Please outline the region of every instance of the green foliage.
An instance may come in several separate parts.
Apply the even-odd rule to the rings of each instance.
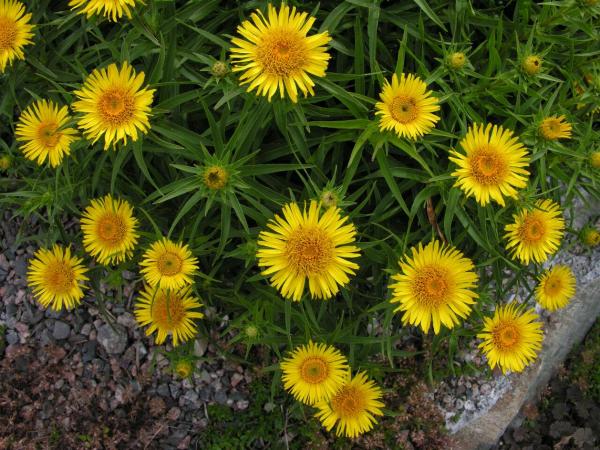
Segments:
[[[600,364],[597,363],[600,359],[600,322],[598,320],[589,332],[584,342],[578,351],[581,351],[580,355],[572,360],[570,370],[570,375],[574,382],[578,383],[584,392],[597,402],[600,402]]]

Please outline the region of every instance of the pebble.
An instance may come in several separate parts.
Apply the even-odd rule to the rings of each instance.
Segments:
[[[97,338],[98,342],[101,344],[108,354],[120,354],[124,352],[127,344],[127,334],[125,330],[122,326],[116,324],[112,326],[108,324],[104,324],[99,328]]]
[[[81,327],[80,334],[81,334],[88,337],[92,329],[92,325],[90,323],[86,323]]]
[[[206,352],[208,345],[208,341],[202,338],[199,338],[195,340],[194,345],[194,355],[197,357],[202,357]]]
[[[18,276],[22,278],[26,277],[28,265],[26,260],[23,258],[18,258],[15,262],[15,266],[14,268],[15,272]]]
[[[20,340],[18,334],[13,330],[8,330],[8,331],[5,336],[5,338],[6,342],[10,345],[14,345],[18,344]]]
[[[56,340],[61,340],[66,339],[69,337],[70,333],[70,326],[64,322],[63,322],[59,320],[54,321],[54,325],[52,333],[52,337]]]

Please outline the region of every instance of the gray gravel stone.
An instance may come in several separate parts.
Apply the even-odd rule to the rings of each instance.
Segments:
[[[27,273],[27,269],[28,265],[26,260],[23,258],[18,258],[15,262],[14,270],[17,275],[23,278],[26,277]]]
[[[162,383],[164,384],[161,384],[157,387],[156,392],[162,397],[170,397],[170,392],[169,387],[166,383]]]
[[[54,339],[59,340],[67,339],[69,337],[70,333],[70,326],[64,322],[63,322],[59,320],[55,320],[52,335]]]
[[[14,345],[18,343],[19,343],[19,337],[17,333],[13,330],[10,330],[6,333],[5,338],[6,342],[10,345]]]
[[[127,345],[127,333],[123,327],[115,324],[113,328],[110,324],[105,324],[100,327],[97,336],[97,340],[104,348],[108,354],[122,354]]]
[[[227,400],[227,396],[225,392],[221,390],[222,391],[217,391],[215,394],[215,401],[220,404],[226,404],[228,399]]]
[[[92,361],[96,356],[97,341],[88,341],[86,342],[85,342],[81,349],[82,353],[82,360],[84,363]]]

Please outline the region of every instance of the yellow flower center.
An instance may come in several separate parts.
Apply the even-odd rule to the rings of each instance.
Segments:
[[[258,46],[257,55],[257,59],[264,71],[268,74],[278,76],[289,76],[294,74],[304,67],[308,58],[308,50],[302,37],[285,30],[273,31],[263,38],[262,42]]]
[[[563,287],[561,278],[554,276],[556,277],[549,277],[546,281],[544,285],[544,292],[549,296],[555,296],[561,293]]]
[[[408,96],[400,95],[393,99],[390,112],[392,117],[398,122],[405,124],[410,123],[414,121],[418,114],[418,109],[416,104],[416,100],[413,96]]]
[[[0,17],[0,50],[4,51],[12,49],[14,45],[17,35],[17,27],[15,21],[9,19],[5,17]]]
[[[424,305],[429,306],[437,306],[443,303],[448,295],[450,283],[449,276],[446,270],[433,266],[429,266],[419,270],[413,281],[412,288],[414,296]]]
[[[465,63],[466,58],[463,52],[455,52],[450,55],[450,66],[455,69],[458,69],[462,68]]]
[[[475,152],[471,159],[471,166],[472,176],[476,179],[479,184],[486,185],[498,185],[505,177],[507,169],[507,165],[505,161],[498,153],[487,150],[482,150]]]
[[[322,230],[318,228],[298,228],[289,238],[286,247],[286,258],[291,267],[297,271],[307,276],[324,272],[332,261],[334,246],[331,238]]]
[[[122,217],[117,214],[109,212],[102,216],[98,222],[97,229],[97,233],[101,240],[112,245],[118,245],[124,241],[127,231],[127,227]]]
[[[342,418],[350,418],[355,417],[365,409],[365,400],[360,390],[352,386],[345,386],[332,398],[331,402],[332,410]]]
[[[548,139],[554,139],[558,138],[561,134],[561,124],[560,120],[556,119],[547,119],[542,122],[541,128],[541,132],[542,136]]]
[[[322,359],[318,357],[311,357],[304,360],[300,368],[301,372],[301,376],[304,381],[311,384],[319,384],[323,382],[328,377],[329,373],[327,362]]]
[[[539,57],[535,56],[528,56],[523,62],[523,68],[525,72],[529,75],[533,75],[537,74],[540,70],[541,66],[541,60]]]
[[[541,240],[545,235],[546,229],[543,222],[539,218],[535,216],[529,215],[525,219],[519,230],[519,235],[522,240],[527,243],[535,243]]]
[[[172,252],[166,251],[159,256],[157,261],[158,269],[161,275],[166,276],[172,276],[178,274],[181,270],[183,266],[183,261],[181,257],[177,254]]]
[[[204,181],[206,185],[209,189],[216,190],[222,189],[226,186],[229,176],[226,170],[218,166],[214,166],[207,169],[204,174]]]
[[[120,125],[128,121],[133,117],[134,109],[134,102],[132,96],[128,93],[118,89],[114,89],[101,94],[99,101],[99,110],[104,120],[114,125]]]
[[[178,327],[185,315],[185,311],[180,298],[172,292],[158,292],[155,296],[151,311],[153,322],[161,329],[171,330]]]
[[[506,350],[510,349],[517,344],[520,338],[520,333],[518,329],[514,324],[510,323],[499,324],[493,331],[492,334],[494,343],[496,347],[502,350]]]
[[[56,261],[49,263],[46,269],[46,282],[49,290],[57,294],[65,294],[71,291],[75,282],[75,273],[70,265],[62,261]]]
[[[37,136],[44,146],[50,148],[54,148],[58,143],[62,135],[58,130],[58,124],[53,122],[48,123],[42,123],[38,128]]]

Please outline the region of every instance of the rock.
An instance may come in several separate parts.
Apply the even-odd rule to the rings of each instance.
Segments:
[[[104,348],[108,354],[122,354],[127,345],[127,334],[125,330],[122,326],[116,324],[112,326],[108,324],[104,324],[98,329],[97,340]]]
[[[124,326],[124,327],[132,329],[136,327],[137,323],[134,316],[130,313],[128,312],[124,312],[118,316],[117,319],[117,323]]]
[[[555,420],[560,420],[568,414],[568,408],[566,404],[562,402],[559,402],[554,405],[552,409],[552,415]]]
[[[208,342],[204,339],[203,338],[199,338],[195,340],[194,345],[194,355],[197,357],[202,357],[206,352],[208,346]]]
[[[54,325],[52,333],[52,337],[56,340],[63,340],[68,338],[70,334],[70,326],[64,322],[63,322],[59,320],[54,321]]]
[[[231,378],[231,386],[235,388],[244,378],[244,376],[238,373],[234,373]]]
[[[88,341],[83,344],[82,351],[82,361],[85,363],[90,362],[96,358],[96,355],[97,341]]]
[[[216,392],[214,397],[216,402],[220,404],[226,404],[227,402],[227,397],[225,392],[221,390]]]
[[[88,337],[92,329],[92,325],[88,323],[87,323],[83,325],[80,331],[81,334]]]
[[[5,310],[7,317],[15,317],[18,310],[17,306],[15,304],[11,303],[6,305]]]
[[[249,405],[249,401],[247,400],[240,400],[236,402],[236,408],[239,410],[243,410],[247,409]]]
[[[25,278],[27,274],[27,270],[28,266],[27,261],[23,258],[17,258],[15,262],[14,270],[17,275],[22,278]]]
[[[174,421],[176,421],[181,415],[181,411],[180,409],[176,407],[172,407],[167,413],[167,419]]]
[[[44,311],[38,310],[33,311],[31,310],[27,310],[22,314],[21,319],[22,321],[30,325],[34,325],[40,322],[44,317]]]
[[[10,345],[14,345],[18,344],[20,340],[18,335],[14,330],[10,330],[6,333],[5,338],[6,342]]]
[[[552,438],[557,439],[561,438],[562,436],[566,436],[573,433],[574,428],[572,424],[566,421],[556,421],[550,426],[549,433]]]

